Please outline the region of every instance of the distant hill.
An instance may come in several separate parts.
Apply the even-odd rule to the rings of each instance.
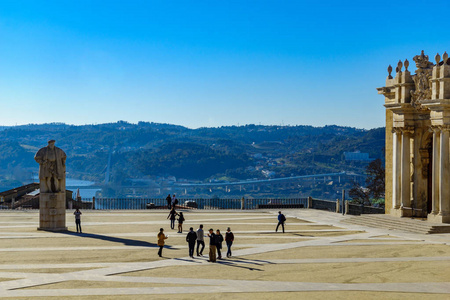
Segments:
[[[264,178],[263,169],[267,171],[275,177],[282,177],[331,172],[350,171],[362,173],[366,163],[360,162],[345,162],[343,152],[361,151],[369,153],[371,158],[384,158],[384,128],[366,130],[348,127],[332,126],[317,127],[307,126],[272,126],[252,125],[191,129],[176,125],[141,122],[134,124],[120,121],[116,123],[77,126],[58,123],[48,124],[34,124],[10,127],[2,126],[0,132],[0,185],[12,182],[29,182],[32,175],[37,173],[38,165],[33,158],[36,150],[47,145],[48,139],[56,139],[56,145],[67,153],[67,171],[69,177],[103,182],[110,157],[111,182],[122,183],[131,179],[167,176],[205,181],[218,178],[225,178],[232,181],[245,179]]]

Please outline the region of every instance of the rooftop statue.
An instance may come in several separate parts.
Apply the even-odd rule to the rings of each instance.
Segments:
[[[52,193],[65,192],[65,177],[66,165],[65,167],[66,156],[65,152],[61,149],[55,146],[55,140],[48,141],[48,146],[42,148],[36,153],[35,158],[36,162],[38,162],[40,166],[39,170],[40,188],[40,193]]]
[[[428,55],[425,55],[423,49],[420,55],[414,56],[413,60],[415,61],[417,69],[416,74],[413,78],[415,85],[415,91],[410,91],[411,95],[411,104],[417,108],[422,108],[419,101],[431,99],[431,94],[432,92],[431,87],[432,69],[434,65],[429,59]]]

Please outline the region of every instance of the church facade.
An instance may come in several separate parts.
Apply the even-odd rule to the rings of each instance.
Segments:
[[[395,78],[391,75],[393,67],[388,66],[388,74],[385,87],[378,88],[378,93],[385,96],[386,118],[386,213],[401,217],[421,217],[436,223],[450,223],[450,83],[450,60],[447,53],[443,53],[442,57],[438,54],[434,57],[435,63],[429,61],[428,56],[423,53],[412,58],[416,66],[415,74],[410,74],[408,60],[398,62],[395,71]]]

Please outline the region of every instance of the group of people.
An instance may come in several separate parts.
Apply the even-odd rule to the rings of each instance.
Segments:
[[[178,232],[176,233],[182,233],[183,229],[182,227],[183,223],[185,220],[184,216],[182,212],[178,213],[175,211],[175,207],[172,207],[167,218],[168,219],[170,219],[170,223],[171,229],[174,229],[175,225],[175,221],[177,216],[178,216]]]
[[[208,262],[216,262],[217,259],[222,259],[222,244],[225,239],[227,247],[227,251],[226,255],[228,258],[232,256],[231,247],[234,240],[234,235],[231,231],[230,227],[228,227],[224,238],[219,229],[218,228],[214,234],[213,228],[210,228],[206,236],[205,235],[202,223],[196,231],[191,226],[185,240],[189,246],[189,257],[194,258],[195,245],[197,245],[196,252],[197,256],[203,256],[203,251],[205,247],[204,237],[209,237],[209,258]],[[176,216],[178,216],[178,233],[182,233],[182,225],[185,220],[182,212],[177,213],[175,210],[175,204],[170,206],[170,211],[167,219],[170,218],[171,229],[174,229]],[[164,229],[160,227],[160,231],[157,236],[158,240],[157,244],[159,247],[158,255],[162,258],[162,251],[165,244],[165,240],[169,237],[164,234]],[[81,224],[81,211],[77,208],[74,213],[77,233],[82,233]],[[286,218],[279,210],[278,219],[278,223],[275,231],[277,232],[280,225],[282,226],[283,233],[286,231],[284,226]],[[170,198],[169,194],[168,198]]]
[[[234,239],[234,235],[231,231],[230,227],[228,227],[224,238],[219,229],[217,229],[215,234],[213,228],[209,229],[209,233],[205,236],[202,223],[199,227],[196,231],[191,227],[186,237],[186,241],[189,247],[189,257],[194,258],[195,245],[197,245],[196,250],[197,256],[203,256],[203,251],[205,247],[205,243],[204,238],[209,236],[209,262],[216,262],[216,260],[222,258],[222,244],[225,239],[227,247],[226,257],[232,257],[231,247],[233,243]],[[158,243],[159,249],[158,254],[161,258],[165,240],[169,237],[164,234],[164,229],[160,227],[160,231],[158,234]]]
[[[210,228],[206,236],[201,223],[196,232],[191,226],[185,240],[189,246],[189,257],[194,258],[195,245],[197,245],[196,250],[197,256],[203,256],[203,251],[205,247],[204,237],[209,237],[209,262],[216,262],[216,260],[222,258],[222,244],[225,239],[227,247],[227,251],[226,256],[230,258],[232,254],[231,249],[234,239],[234,235],[231,231],[230,227],[228,227],[224,238],[219,229],[218,228],[214,234],[214,229]],[[171,219],[171,229],[174,229],[174,227],[176,216],[179,216],[178,221],[179,222],[178,229],[178,233],[182,233],[182,225],[185,220],[182,212],[176,213],[174,205],[172,206],[167,219]],[[167,237],[164,233],[163,228],[160,228],[160,232],[158,234],[158,245],[160,248],[157,254],[161,257],[163,248]],[[285,228],[286,217],[280,210],[278,213],[278,223],[275,230],[277,233],[280,225],[284,234]]]
[[[178,199],[177,199],[175,194],[174,193],[172,198],[170,194],[166,197],[167,205],[169,210],[173,208],[173,210],[178,203]]]

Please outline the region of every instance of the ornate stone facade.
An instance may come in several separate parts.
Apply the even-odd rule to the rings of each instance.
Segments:
[[[450,61],[447,53],[435,56],[435,64],[429,61],[428,56],[423,53],[412,58],[416,64],[416,74],[412,75],[408,70],[409,64],[408,60],[398,62],[395,77],[391,77],[392,67],[388,66],[388,74],[385,87],[378,88],[378,93],[385,96],[386,118],[386,213],[404,217],[423,217],[432,222],[445,223],[450,223],[450,84]]]

